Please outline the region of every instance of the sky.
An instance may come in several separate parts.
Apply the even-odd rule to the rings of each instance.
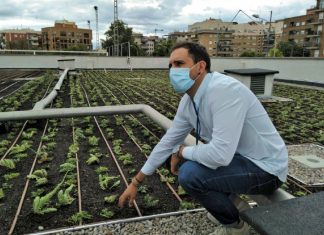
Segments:
[[[269,20],[271,10],[273,14],[272,21],[294,16],[306,14],[306,9],[310,8],[316,4],[316,0],[212,0],[118,0],[118,19],[123,21],[136,32],[142,33],[145,35],[154,35],[157,28],[157,35],[162,36],[175,31],[187,31],[188,25],[211,18],[220,19],[224,21],[231,21],[238,11],[242,10],[248,15],[256,14],[265,19]],[[113,0],[5,0],[1,0],[0,9],[0,30],[5,29],[13,29],[30,28],[40,31],[42,27],[50,27],[54,25],[54,21],[64,19],[76,22],[79,28],[88,28],[87,20],[90,20],[90,24],[93,31],[93,38],[95,38],[95,13],[94,6],[98,7],[99,36],[101,40],[105,38],[104,33],[108,29],[114,18],[114,13]],[[240,13],[235,20],[240,23],[251,21],[246,15]]]

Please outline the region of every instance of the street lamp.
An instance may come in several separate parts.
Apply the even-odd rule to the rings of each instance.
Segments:
[[[270,12],[270,19],[269,21],[263,18],[262,18],[257,14],[255,14],[251,15],[255,18],[260,19],[264,21],[269,22],[269,26],[267,34],[267,55],[268,55],[270,44],[270,34],[271,30],[272,16],[272,9]]]

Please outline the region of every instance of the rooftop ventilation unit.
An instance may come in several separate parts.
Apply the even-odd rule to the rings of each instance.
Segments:
[[[230,76],[238,80],[248,87],[253,93],[259,97],[264,98],[268,98],[272,97],[272,91],[274,78],[274,74],[279,73],[278,71],[262,69],[255,68],[257,69],[232,69],[224,70],[225,73]]]

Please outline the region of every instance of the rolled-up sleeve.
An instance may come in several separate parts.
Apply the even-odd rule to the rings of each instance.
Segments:
[[[176,146],[181,144],[192,129],[192,127],[188,121],[183,114],[184,104],[183,100],[179,105],[176,116],[173,121],[171,126],[166,133],[152,151],[148,159],[144,165],[141,170],[145,175],[149,175],[153,174],[156,169],[165,162],[167,158],[171,155],[173,151]]]

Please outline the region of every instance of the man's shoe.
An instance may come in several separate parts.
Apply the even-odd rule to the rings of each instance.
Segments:
[[[245,222],[243,220],[243,226],[241,228],[237,228],[222,226],[223,225],[218,226],[214,232],[209,234],[210,235],[248,235],[249,233],[250,226]]]
[[[235,199],[233,201],[234,204],[239,211],[240,212],[244,211],[251,208],[251,207],[247,202],[243,200],[239,197],[235,197]],[[217,225],[220,224],[219,222],[212,214],[208,212],[207,214],[207,218],[212,222]]]

